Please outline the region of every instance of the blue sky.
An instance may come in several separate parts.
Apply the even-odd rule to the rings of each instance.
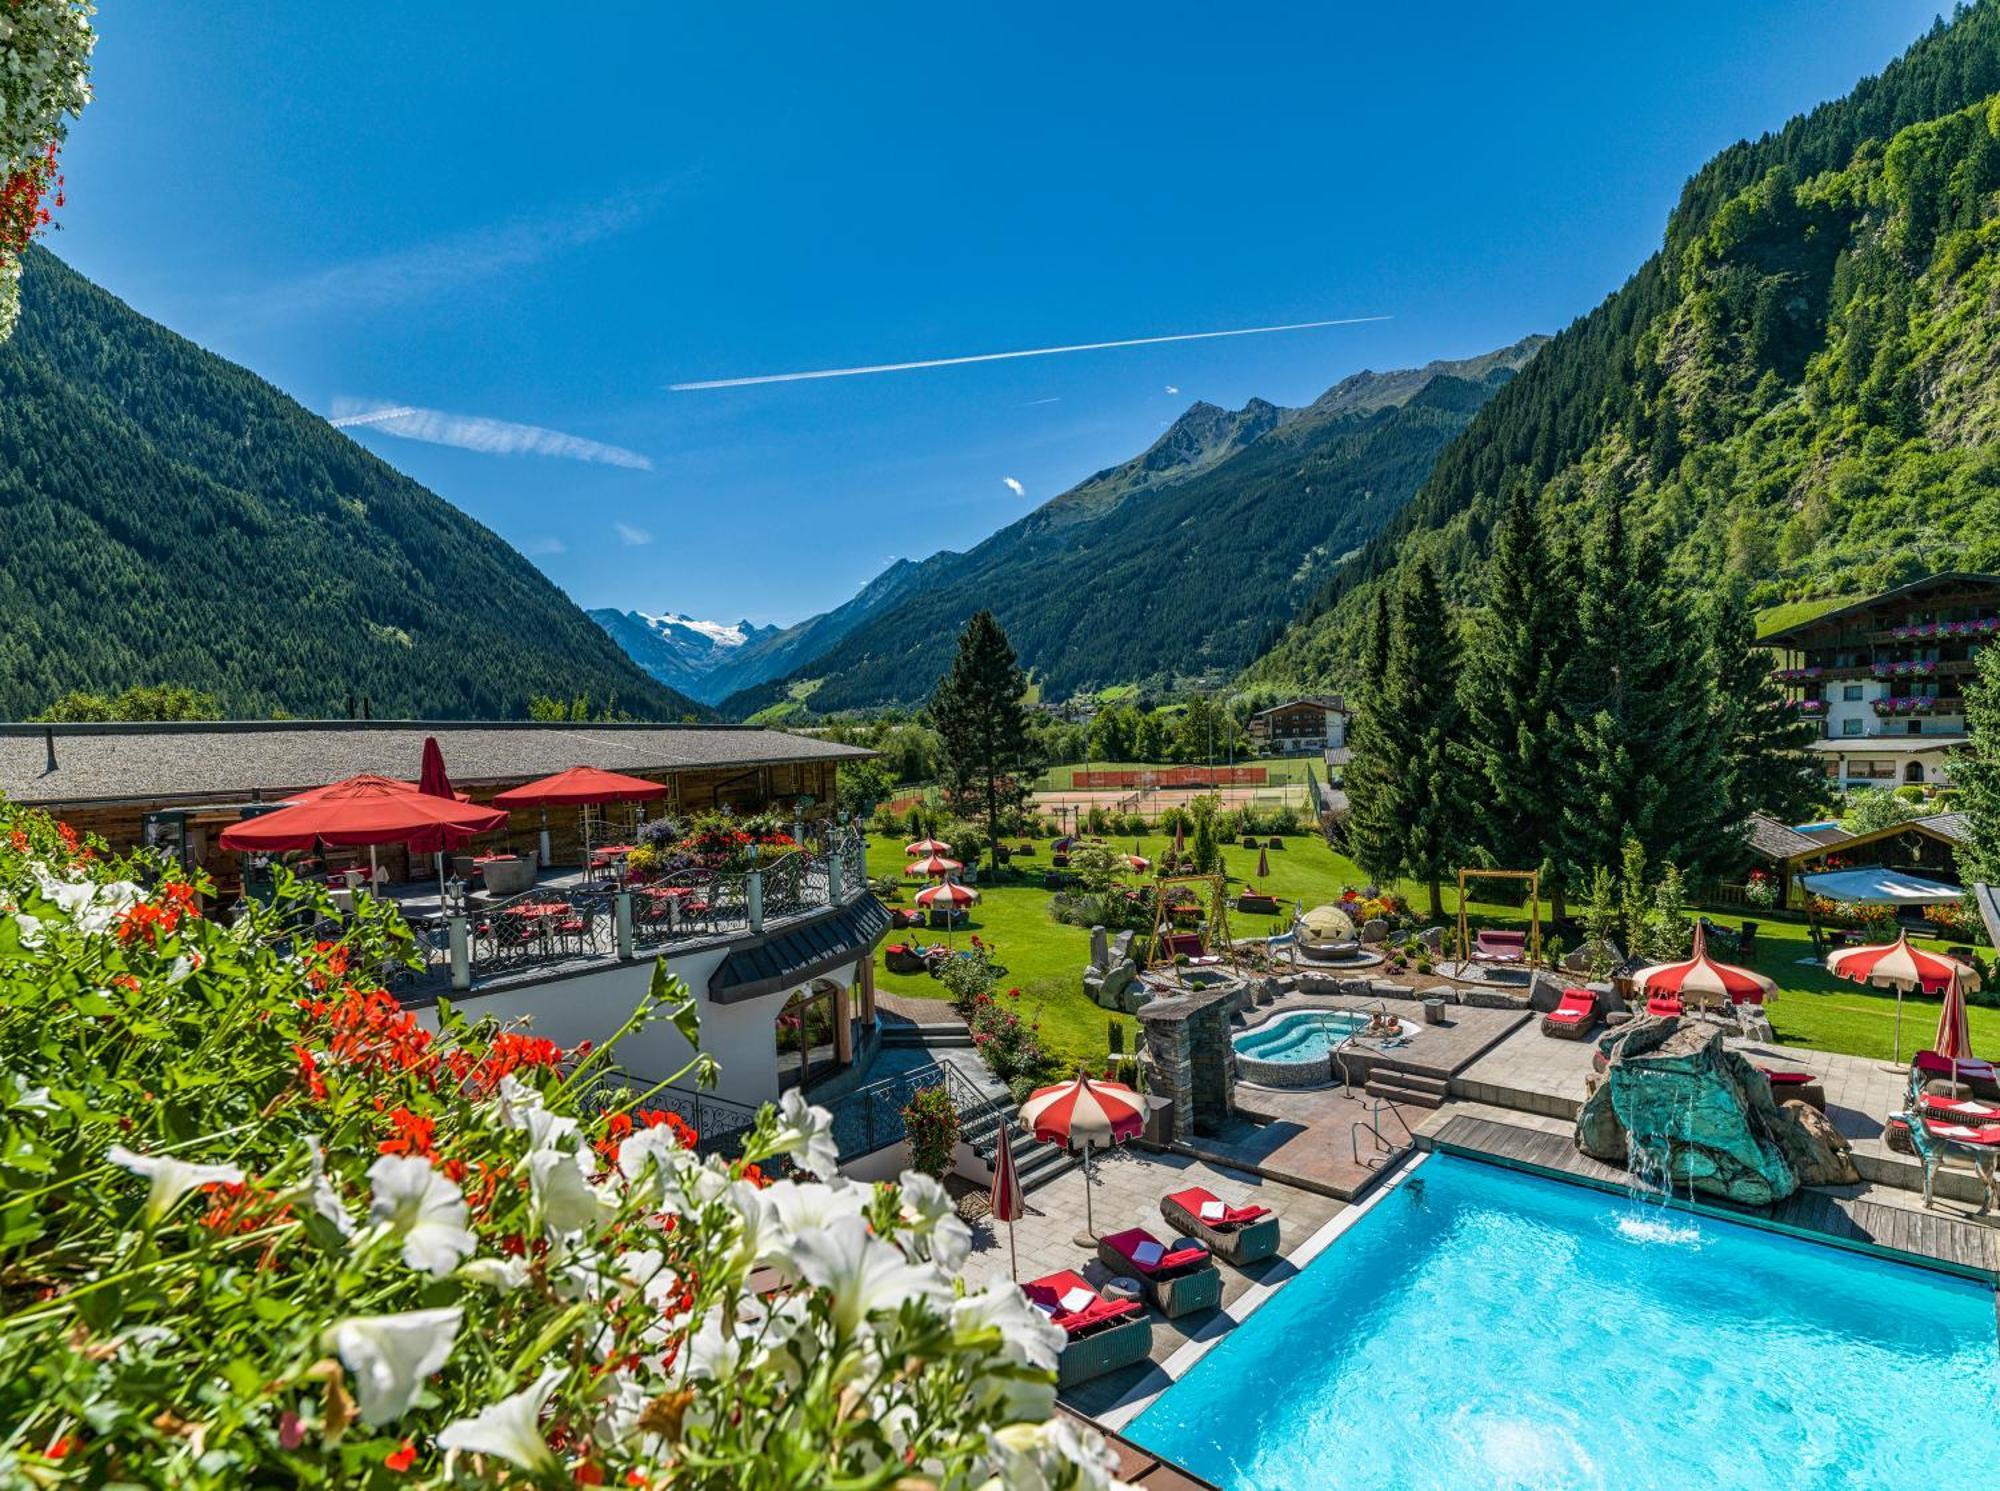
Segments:
[[[64,154],[70,202],[51,247],[144,312],[260,373],[319,413],[426,410],[353,427],[354,436],[520,546],[581,603],[786,623],[839,602],[894,557],[968,546],[1080,478],[1141,450],[1190,400],[1306,402],[1346,373],[1472,354],[1583,314],[1651,252],[1679,186],[1716,149],[1848,88],[1920,35],[1938,7],[1925,3],[1327,5],[1223,11],[1211,6],[555,6],[498,0],[320,4],[206,0],[102,8],[94,103]],[[1393,319],[1355,326],[770,386],[671,393],[677,382],[1370,314]]]

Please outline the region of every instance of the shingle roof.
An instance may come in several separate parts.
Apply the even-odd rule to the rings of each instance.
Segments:
[[[1965,743],[1967,737],[1962,734],[1940,735],[1826,737],[1809,742],[1806,749],[1819,754],[1864,756],[1877,753],[1906,754],[1953,748]]]
[[[1783,861],[1802,854],[1821,852],[1827,847],[1824,841],[1779,822],[1765,814],[1753,813],[1748,819],[1747,840],[1754,852],[1772,861]]]
[[[20,802],[55,804],[264,798],[366,772],[414,779],[425,736],[436,735],[452,780],[461,787],[532,779],[582,763],[629,773],[849,759],[873,754],[864,749],[758,727],[390,721],[272,722],[259,721],[158,724],[0,724],[0,791]]]
[[[1927,829],[1941,837],[1960,844],[1970,837],[1969,825],[1966,815],[1956,812],[1945,812],[1912,820],[1912,826]]]
[[[1283,709],[1293,708],[1302,705],[1310,705],[1334,712],[1345,712],[1345,704],[1341,695],[1305,695],[1261,710],[1255,711],[1250,718],[1260,718]]]
[[[837,913],[776,934],[755,945],[734,947],[709,977],[708,990],[711,1000],[723,1005],[798,986],[867,957],[890,926],[890,912],[873,894],[866,894]]]

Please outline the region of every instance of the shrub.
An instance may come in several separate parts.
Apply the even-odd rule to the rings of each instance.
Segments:
[[[911,1155],[911,1170],[940,1180],[952,1166],[955,1149],[960,1137],[960,1116],[947,1088],[942,1084],[917,1090],[901,1112]]]
[[[1267,832],[1278,836],[1296,836],[1302,832],[1302,823],[1298,812],[1291,804],[1284,804],[1275,810],[1268,822]]]
[[[1099,835],[1107,833],[1110,828],[1110,817],[1103,805],[1093,805],[1086,814],[1086,828],[1089,833]]]
[[[1040,1043],[1038,1014],[1025,1020],[1020,1013],[1021,990],[1014,988],[1003,994],[988,992],[976,996],[971,1004],[968,1024],[974,1046],[997,1079],[1011,1088],[1016,1081],[1025,1078],[1033,1085],[1046,1085],[1059,1069],[1055,1058]]]
[[[943,826],[937,837],[952,845],[951,857],[969,865],[977,864],[987,854],[990,844],[984,827],[965,820],[953,820]]]
[[[1750,905],[1760,909],[1769,909],[1775,906],[1777,901],[1778,884],[1774,876],[1761,869],[1752,869],[1744,886],[1745,901]]]
[[[961,1017],[969,1019],[975,1002],[979,996],[989,994],[997,987],[998,977],[984,944],[976,943],[944,959],[937,972],[938,981],[947,989],[952,1009]]]
[[[1125,814],[1120,824],[1120,833],[1135,837],[1143,836],[1148,830],[1147,821],[1142,813],[1134,811]]]
[[[440,1006],[429,1030],[367,975],[408,955],[409,933],[391,907],[368,896],[340,923],[329,895],[277,869],[273,897],[224,929],[201,916],[195,887],[158,859],[111,860],[46,819],[0,807],[0,1338],[8,1484],[98,1486],[672,1485],[694,1491],[881,1482],[908,1450],[941,1486],[1026,1477],[1017,1454],[1046,1462],[1032,1483],[1079,1486],[1064,1454],[1089,1456],[1097,1485],[1109,1467],[1092,1439],[1046,1436],[1060,1334],[1021,1308],[1010,1285],[955,1304],[970,1236],[928,1176],[869,1186],[839,1177],[830,1116],[794,1095],[759,1114],[734,1159],[699,1154],[668,1093],[603,1085],[626,1033],[668,1019],[693,1042],[695,1005],[661,963],[633,1019],[598,1048],[569,1048]],[[758,1253],[785,1261],[780,1335],[743,1322]],[[807,1282],[832,1257],[897,1286],[886,1300]],[[825,1181],[808,1189],[764,1175],[781,1163]],[[336,937],[301,941],[296,927],[335,925]],[[879,1373],[881,1363],[922,1362],[922,1372]]]

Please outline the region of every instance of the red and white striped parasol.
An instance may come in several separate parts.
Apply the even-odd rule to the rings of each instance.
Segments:
[[[1025,1206],[1010,1146],[1010,1137],[1004,1125],[996,1134],[996,1151],[993,1180],[989,1198],[991,1214],[997,1220],[1007,1223],[1010,1248],[1010,1276],[1018,1278],[1018,1265],[1015,1258],[1013,1224],[1025,1214]]]
[[[906,854],[918,857],[950,854],[953,846],[946,842],[932,838],[924,838],[905,846]]]
[[[1883,988],[1894,988],[1898,993],[1893,1036],[1892,1064],[1900,1070],[1900,1023],[1903,995],[1917,988],[1934,993],[1947,989],[1956,976],[1972,989],[1980,988],[1979,974],[1956,961],[1910,945],[1907,932],[1900,932],[1895,942],[1839,950],[1828,955],[1825,966],[1836,976]]]
[[[935,854],[915,861],[907,865],[905,873],[911,875],[934,876],[942,876],[963,868],[961,862]]]
[[[941,906],[953,907],[970,905],[978,901],[979,893],[971,888],[948,880],[920,891],[914,897],[917,904],[928,907]]]
[[[1134,853],[1124,857],[1125,861],[1132,870],[1142,872],[1151,866],[1151,860],[1140,854]]]
[[[1090,1195],[1090,1149],[1111,1146],[1136,1136],[1144,1129],[1146,1107],[1145,1098],[1125,1084],[1109,1081],[1094,1081],[1081,1072],[1075,1080],[1036,1090],[1020,1107],[1018,1116],[1022,1126],[1039,1141],[1083,1150],[1086,1224],[1085,1236],[1094,1239]]]
[[[1954,1062],[1972,1060],[1965,993],[1966,981],[1963,977],[1953,977],[1947,985],[1934,1047],[1938,1054]]]
[[[1705,929],[1698,923],[1695,932],[1693,954],[1689,959],[1642,968],[1633,976],[1635,985],[1643,992],[1706,996],[1711,999],[1726,998],[1732,1004],[1753,1003],[1760,1004],[1777,989],[1774,980],[1751,969],[1717,962],[1705,953]]]

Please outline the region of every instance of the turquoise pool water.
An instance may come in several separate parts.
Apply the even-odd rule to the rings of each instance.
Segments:
[[[1896,1491],[1993,1483],[2000,1468],[2000,1357],[1991,1287],[1707,1218],[1693,1219],[1598,1192],[1440,1154],[1429,1159],[1126,1427],[1129,1437],[1232,1491],[1483,1491],[1487,1488],[1756,1491]]]
[[[1324,1064],[1331,1050],[1350,1034],[1368,1025],[1368,1015],[1341,1011],[1313,1010],[1283,1015],[1263,1026],[1234,1037],[1233,1042],[1239,1054],[1271,1062],[1312,1062]]]

